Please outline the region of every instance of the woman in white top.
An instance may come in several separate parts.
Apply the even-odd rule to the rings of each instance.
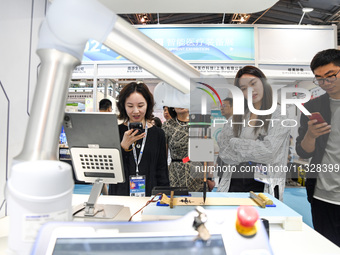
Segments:
[[[287,119],[287,115],[282,117],[279,104],[271,115],[256,115],[249,110],[248,104],[248,100],[251,100],[253,107],[258,110],[266,110],[272,108],[273,98],[272,87],[267,82],[266,77],[260,69],[252,66],[244,66],[236,75],[234,85],[240,88],[243,92],[245,100],[245,115],[233,115],[232,125],[229,121],[225,126],[218,137],[219,151],[219,157],[231,167],[225,169],[217,191],[226,192],[247,192],[251,191],[260,192],[266,192],[282,200],[285,183],[285,168],[287,164],[290,128],[282,125],[281,121]],[[252,98],[248,99],[248,90],[252,87]]]

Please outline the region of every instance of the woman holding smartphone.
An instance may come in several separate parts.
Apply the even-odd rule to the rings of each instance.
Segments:
[[[230,165],[230,169],[238,170],[236,172],[228,171],[224,172],[220,183],[218,187],[218,191],[227,192],[247,192],[251,191],[260,192],[266,192],[282,200],[285,183],[285,178],[286,174],[284,169],[287,164],[290,128],[281,124],[283,120],[289,118],[286,116],[282,116],[279,105],[273,106],[277,109],[270,115],[257,115],[251,112],[248,107],[248,100],[251,100],[253,107],[258,110],[267,110],[272,107],[273,99],[273,93],[271,87],[268,83],[265,76],[261,70],[253,66],[246,66],[239,70],[233,84],[242,90],[245,100],[245,115],[233,115],[232,125],[228,122],[222,130],[218,138],[218,142],[220,149],[219,156],[225,163]],[[248,98],[248,89],[252,89],[252,99]],[[276,121],[269,121],[274,118]]]
[[[169,186],[169,180],[167,164],[167,157],[164,131],[156,126],[152,125],[152,115],[154,103],[153,97],[147,86],[143,83],[132,82],[126,85],[121,91],[118,97],[117,107],[119,111],[119,119],[124,121],[119,126],[123,162],[126,181],[123,183],[109,185],[109,195],[116,195],[145,196],[150,196],[154,186]]]

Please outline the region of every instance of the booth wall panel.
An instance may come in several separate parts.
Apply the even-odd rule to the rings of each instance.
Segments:
[[[38,71],[39,59],[35,52],[37,43],[39,25],[45,14],[45,8],[47,0],[13,0],[9,1],[1,1],[0,6],[0,29],[1,33],[0,48],[0,80],[1,84],[0,95],[0,115],[1,119],[0,132],[0,203],[3,202],[5,195],[4,193],[5,183],[9,176],[13,157],[19,154],[22,148],[29,116],[30,107],[34,92]],[[6,214],[6,206],[0,212],[0,218]]]

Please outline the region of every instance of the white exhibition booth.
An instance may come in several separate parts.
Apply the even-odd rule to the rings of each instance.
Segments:
[[[312,26],[290,25],[149,25],[147,26],[136,26],[139,30],[164,47],[193,66],[203,74],[208,75],[218,74],[228,78],[233,78],[239,69],[246,65],[254,65],[260,68],[271,81],[271,85],[278,85],[299,86],[300,81],[311,81],[313,77],[309,67],[309,62],[316,53],[324,49],[337,47],[337,26]],[[72,79],[93,79],[93,91],[97,88],[97,79],[159,79],[147,71],[97,42],[92,40],[87,43],[84,54],[82,64],[75,69],[72,75]],[[300,85],[310,90],[314,86],[305,82]],[[95,110],[96,102],[93,102]]]
[[[312,57],[320,50],[337,47],[337,26],[266,25],[203,25],[160,25],[134,26],[158,43],[195,67],[203,73],[220,74],[229,78],[235,75],[239,66],[254,65],[261,67],[269,78],[312,78],[309,66]],[[82,64],[75,69],[72,78],[150,78],[155,77],[106,47],[92,40],[88,42],[84,52]]]
[[[226,83],[233,84],[233,79],[239,69],[246,65],[255,65],[263,71],[270,81],[270,85],[283,85],[308,89],[314,98],[325,92],[312,83],[313,75],[309,66],[310,61],[315,54],[324,49],[337,47],[337,26],[266,25],[220,25],[159,25],[135,26],[141,31],[170,51],[192,65],[204,75],[220,75],[226,78]],[[152,91],[157,83],[161,81],[156,77],[137,65],[127,60],[123,57],[95,41],[90,40],[85,49],[82,65],[76,67],[72,75],[72,79],[93,79],[93,92],[92,109],[97,109],[96,92],[99,79],[138,79],[146,81]],[[290,117],[298,121],[300,117],[300,111],[290,107]],[[216,88],[221,98],[228,97],[228,91],[221,86]],[[213,136],[217,140],[214,134],[218,134],[221,124],[212,130]],[[292,131],[293,141],[297,135],[297,127]],[[215,153],[219,150],[215,140]],[[161,105],[154,109],[160,111]],[[79,88],[79,92],[87,90]],[[153,81],[149,85],[147,81]],[[214,110],[220,110],[216,106]]]

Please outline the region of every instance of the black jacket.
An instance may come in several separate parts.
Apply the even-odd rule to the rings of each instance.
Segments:
[[[148,131],[147,137],[143,154],[139,167],[139,175],[146,175],[146,196],[151,196],[153,187],[158,186],[169,186],[169,176],[167,162],[167,156],[164,130],[153,125]],[[109,184],[109,195],[122,195],[129,196],[130,192],[129,177],[136,174],[136,165],[134,159],[133,152],[131,151],[127,152],[122,149],[122,154],[125,176],[125,183],[113,184]],[[127,125],[121,124],[119,126],[120,140],[122,140],[124,134],[128,129]],[[140,149],[136,148],[137,152],[139,156]],[[142,140],[139,140],[137,143],[141,144]]]
[[[298,132],[298,136],[296,140],[296,151],[298,155],[302,158],[307,159],[312,157],[310,163],[311,169],[318,164],[321,164],[327,143],[329,134],[322,135],[316,139],[315,149],[313,153],[308,153],[301,147],[301,143],[308,129],[308,124],[306,123],[310,120],[302,112],[300,120],[300,126]],[[304,104],[304,107],[311,113],[316,112],[320,112],[320,113],[328,124],[331,124],[331,120],[330,101],[329,96],[327,93],[323,95]],[[317,173],[315,172],[306,172],[307,179],[306,183],[306,187],[308,199],[309,202],[312,202],[312,200],[316,183]]]

